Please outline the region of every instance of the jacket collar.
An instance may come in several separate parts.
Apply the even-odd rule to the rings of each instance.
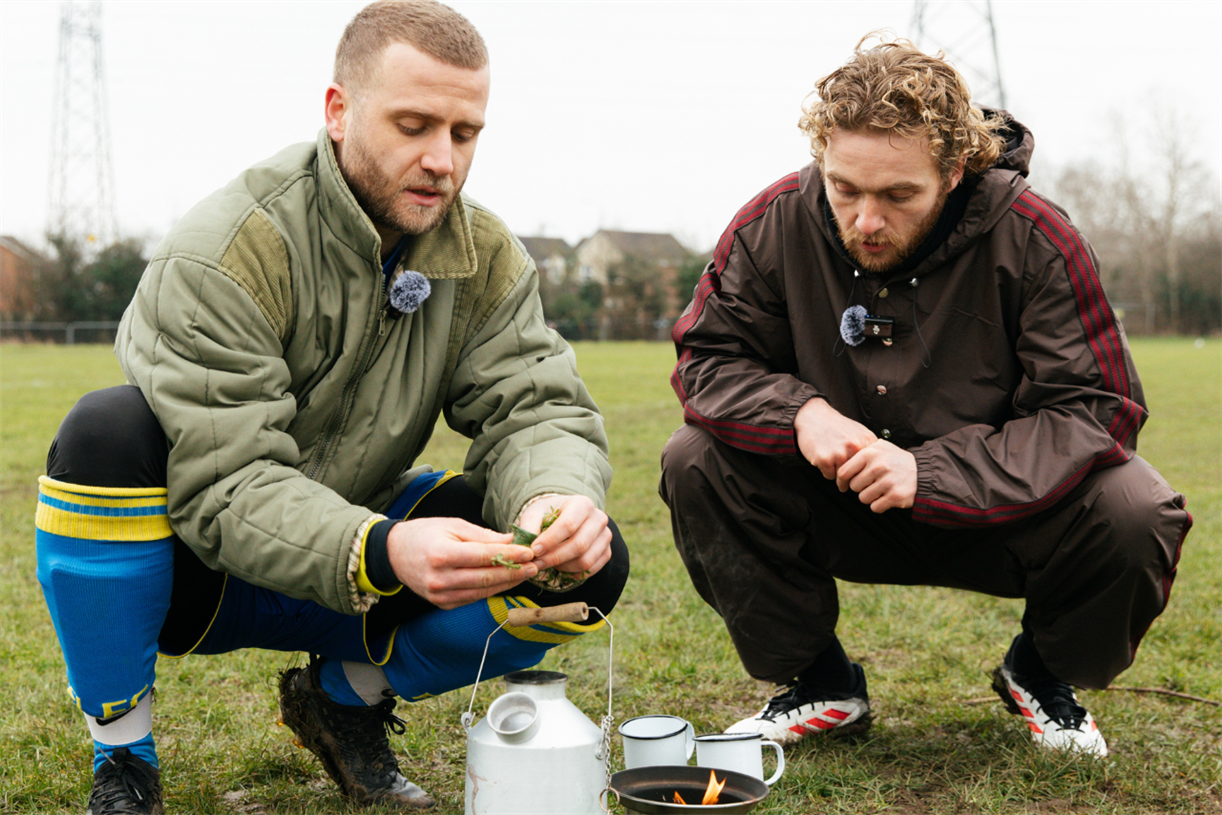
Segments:
[[[340,172],[329,133],[324,127],[319,133],[317,141],[317,173],[321,215],[337,238],[358,254],[369,259],[372,267],[380,273],[381,240],[370,219],[360,207]],[[477,260],[471,227],[464,198],[460,195],[441,224],[437,228],[411,239],[401,256],[398,269],[408,268],[434,279],[457,279],[474,275],[477,269]]]

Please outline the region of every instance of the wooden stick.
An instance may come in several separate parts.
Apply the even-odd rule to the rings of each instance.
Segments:
[[[1111,691],[1121,691],[1139,693],[1159,694],[1222,707],[1222,702],[1167,689],[1118,686],[1109,686],[1104,690]]]
[[[508,625],[517,627],[526,626],[539,623],[561,621],[568,622],[581,622],[589,618],[589,610],[587,604],[583,602],[575,602],[552,607],[538,608],[531,607],[511,608],[508,612]]]
[[[1167,689],[1120,686],[1109,686],[1103,690],[1110,691],[1120,691],[1136,693],[1157,694],[1170,696],[1196,702],[1222,707],[1222,702]],[[968,699],[960,703],[966,706],[972,706],[999,701],[998,696],[988,696]]]
[[[985,704],[992,702],[996,702],[1000,703],[1000,698],[996,695],[991,695],[993,696],[980,697],[964,700],[960,703],[966,706],[971,706]]]

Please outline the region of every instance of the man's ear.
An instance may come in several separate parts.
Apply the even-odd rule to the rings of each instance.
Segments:
[[[326,127],[332,140],[338,144],[343,142],[352,107],[352,100],[345,88],[333,82],[326,90],[325,99],[325,117]]]
[[[947,192],[954,190],[962,180],[965,172],[966,158],[960,158],[948,179],[948,183]]]

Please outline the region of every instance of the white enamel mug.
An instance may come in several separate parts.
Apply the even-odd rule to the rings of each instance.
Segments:
[[[647,715],[625,720],[618,728],[623,740],[625,769],[663,765],[685,765],[694,752],[694,730],[691,724],[682,718],[666,715]]]
[[[722,733],[696,736],[697,766],[738,772],[762,780],[770,786],[781,777],[785,766],[783,750],[778,743],[763,739],[760,733]],[[772,747],[776,752],[777,766],[772,777],[764,780],[762,754],[764,746]]]

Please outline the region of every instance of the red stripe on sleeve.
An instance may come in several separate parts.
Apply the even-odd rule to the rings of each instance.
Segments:
[[[1035,227],[1053,243],[1065,259],[1078,308],[1079,315],[1085,329],[1088,343],[1101,369],[1105,389],[1127,398],[1132,396],[1124,360],[1123,347],[1112,310],[1106,299],[1095,268],[1079,234],[1063,216],[1028,189],[1011,205],[1015,211],[1032,221]]]

